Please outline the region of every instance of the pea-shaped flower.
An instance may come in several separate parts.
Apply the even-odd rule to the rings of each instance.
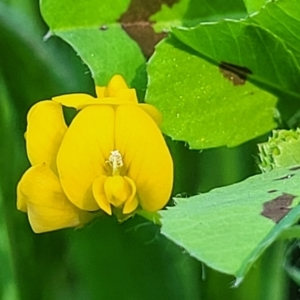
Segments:
[[[25,173],[18,184],[17,195],[17,205],[18,209],[28,213],[30,224],[35,232],[41,232],[54,230],[66,227],[78,227],[89,221],[96,211],[104,212],[110,215],[115,214],[120,221],[129,217],[139,210],[154,212],[164,207],[170,197],[173,181],[173,165],[171,157],[158,125],[160,121],[160,114],[153,106],[145,104],[138,104],[135,89],[129,89],[121,76],[115,75],[106,87],[96,87],[96,98],[86,94],[72,94],[55,97],[50,101],[42,101],[34,105],[28,113],[28,123],[25,137],[28,157],[32,165]],[[68,128],[64,120],[62,106],[72,107],[79,110]]]

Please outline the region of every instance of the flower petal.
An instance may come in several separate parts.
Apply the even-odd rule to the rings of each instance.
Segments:
[[[118,207],[122,205],[126,200],[130,191],[128,191],[128,189],[125,185],[125,184],[124,180],[122,176],[116,175],[118,176],[109,176],[105,182],[104,184],[104,188],[106,196],[109,201],[113,206]]]
[[[108,96],[107,93],[107,88],[105,87],[99,86],[97,86],[95,87],[97,98],[103,98]]]
[[[68,94],[54,97],[51,99],[55,102],[62,104],[63,106],[70,107],[77,109],[77,110],[87,105],[96,103],[97,99],[90,95],[81,93],[75,93],[73,94]]]
[[[124,79],[121,75],[115,74],[110,80],[107,87],[108,95],[111,96],[115,96],[116,91],[123,89],[128,89],[128,87]]]
[[[18,185],[17,192],[18,201],[22,202],[26,202],[29,221],[34,232],[37,233],[50,231],[70,227],[76,227],[82,225],[81,211],[70,202],[65,195],[62,189],[58,178],[45,163],[40,165],[34,166],[27,170],[21,179]]]
[[[138,206],[138,200],[136,196],[136,187],[134,181],[130,178],[126,176],[124,176],[124,179],[128,182],[131,187],[131,195],[127,200],[124,205],[122,213],[123,212],[124,214],[128,214],[133,212]]]
[[[104,184],[104,189],[108,200],[112,205],[116,207],[120,207],[123,206],[126,201],[132,199],[135,194],[135,185],[132,186],[130,181],[126,180],[125,177],[118,175],[114,175],[116,176],[111,176],[107,177],[107,179]]]
[[[138,102],[135,89],[124,89],[116,91],[114,96],[118,99],[120,99],[122,104],[138,104]]]
[[[155,122],[158,126],[160,126],[162,122],[162,117],[160,111],[158,110],[153,106],[148,104],[142,103],[138,105],[140,106],[139,107],[143,109]]]
[[[114,75],[110,81],[108,85],[108,87],[102,87],[98,86],[96,87],[96,91],[97,97],[100,103],[107,104],[122,104],[126,103],[131,104],[137,104],[138,102],[135,89],[129,89],[124,79],[121,75]],[[108,100],[108,98],[113,99],[113,98],[116,100]]]
[[[115,149],[120,151],[123,157],[124,164],[127,169],[127,176],[131,178],[135,183],[139,202],[144,210],[151,211],[155,211],[161,209],[168,201],[171,193],[173,181],[173,164],[172,159],[163,137],[158,127],[151,117],[138,106],[132,105],[123,105],[116,108],[115,137],[116,141]]]
[[[18,192],[17,195],[17,209],[23,212],[27,213],[27,202],[26,204],[27,197],[26,197],[21,193]],[[20,187],[16,188],[19,189],[19,188]]]
[[[105,170],[110,153],[114,148],[114,133],[115,113],[112,107],[104,105],[93,105],[85,108],[79,112],[73,120],[64,138],[57,156],[57,165],[63,189],[72,203],[82,209],[91,211],[100,209],[93,196],[92,185],[95,179],[106,173]]]
[[[62,140],[67,128],[64,119],[61,105],[50,100],[48,101],[42,101],[34,105],[30,110],[27,117],[28,122],[26,136],[26,144],[28,157],[32,165],[36,165],[42,163],[48,164],[53,171],[56,172],[56,156]]]
[[[138,103],[135,89],[129,89],[124,79],[121,75],[114,75],[111,79],[109,83],[106,91],[108,95],[106,96],[110,97],[119,98],[121,101],[121,103],[132,103],[136,104]]]
[[[127,99],[121,98],[105,97],[107,98],[100,98],[95,101],[90,101],[83,104],[77,106],[77,110],[80,110],[88,106],[95,105],[115,105],[130,104],[137,104],[126,100]]]
[[[94,197],[100,208],[108,214],[111,215],[112,213],[111,205],[110,204],[106,196],[104,188],[104,184],[107,178],[108,177],[103,175],[94,180],[92,188]]]

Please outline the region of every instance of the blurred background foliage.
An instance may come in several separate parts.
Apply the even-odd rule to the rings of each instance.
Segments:
[[[71,48],[59,38],[52,37],[44,42],[43,38],[48,30],[40,15],[38,0],[1,0],[0,7],[0,191],[0,298],[4,300],[25,299],[144,299],[182,299],[193,300],[200,299],[211,300],[222,299],[243,300],[264,299],[281,300],[288,299],[290,284],[282,268],[286,244],[282,242],[278,242],[272,246],[254,266],[242,284],[237,288],[231,288],[235,278],[211,270],[192,258],[182,249],[175,245],[159,234],[159,228],[137,216],[121,225],[108,216],[98,220],[83,229],[77,230],[71,229],[37,235],[31,231],[26,215],[16,210],[16,184],[29,164],[26,157],[24,138],[27,111],[31,105],[37,101],[56,95],[71,92],[93,92],[93,83],[90,72]],[[258,172],[255,161],[257,155],[256,140],[231,149],[221,148],[206,150],[201,153],[195,150],[191,151],[182,143],[168,140],[175,164],[175,181],[173,195],[191,195],[236,182]]]

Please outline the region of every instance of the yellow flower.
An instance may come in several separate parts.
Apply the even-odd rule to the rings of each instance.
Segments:
[[[153,106],[145,104],[138,104],[135,89],[129,89],[120,75],[115,75],[106,87],[96,87],[96,98],[86,94],[72,94],[55,97],[50,101],[42,101],[33,106],[28,114],[28,123],[26,135],[26,143],[28,156],[32,166],[23,176],[18,186],[18,195],[17,205],[18,209],[27,212],[31,226],[35,232],[48,231],[66,227],[81,226],[91,218],[92,212],[103,211],[110,215],[114,213],[119,220],[124,220],[140,209],[151,212],[155,212],[165,206],[170,197],[173,181],[173,165],[171,157],[163,137],[158,126],[160,122],[160,114]],[[67,128],[63,117],[62,106],[75,107],[79,111]]]

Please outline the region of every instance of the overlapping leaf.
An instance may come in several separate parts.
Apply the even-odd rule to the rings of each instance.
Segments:
[[[222,21],[222,22],[211,24],[202,24],[193,29],[174,29],[173,32],[178,39],[202,55],[212,60],[215,64],[219,64],[223,62],[248,69],[249,77],[257,83],[272,90],[282,91],[290,96],[299,97],[300,89],[297,78],[300,76],[300,72],[295,55],[288,50],[284,42],[263,28],[257,25],[244,22]]]
[[[255,176],[236,184],[226,187],[215,189],[208,193],[192,197],[188,199],[177,199],[178,205],[162,212],[162,233],[179,245],[183,247],[193,256],[216,270],[236,276],[239,282],[254,262],[269,245],[287,228],[293,225],[300,218],[300,206],[295,206],[299,200],[300,190],[299,184],[300,176],[300,167],[278,169],[268,173]]]
[[[181,26],[190,27],[197,25],[201,22],[214,21],[225,19],[241,19],[246,17],[247,13],[244,2],[241,0],[233,0],[227,1],[225,6],[223,0],[216,0],[214,1],[204,0],[200,2],[191,0],[182,0],[180,1],[176,1],[171,5],[162,4],[161,10],[158,11],[155,15],[151,16],[150,20],[155,22],[154,27],[157,31],[161,31],[170,30],[171,27]]]
[[[254,22],[273,33],[275,35],[282,40],[285,45],[293,54],[297,60],[299,66],[300,64],[300,51],[298,46],[300,42],[300,2],[296,0],[279,0],[270,2],[258,12],[260,13],[255,15],[248,21]]]
[[[145,80],[143,71],[144,59],[139,47],[125,32],[117,21],[126,10],[130,0],[125,1],[121,0],[112,2],[108,1],[73,1],[69,0],[65,1],[53,0],[43,0],[41,3],[41,10],[44,18],[48,24],[52,33],[62,38],[71,45],[82,59],[89,67],[97,85],[105,85],[114,74],[120,74],[124,76],[129,83],[134,82],[139,82],[139,87],[145,84]]]
[[[89,67],[97,84],[101,85],[106,84],[110,77],[116,73],[122,74],[132,86],[141,89],[145,88],[144,59],[138,46],[133,40],[137,41],[146,57],[152,54],[154,44],[165,36],[161,32],[175,25],[193,26],[202,21],[213,21],[228,18],[240,19],[246,17],[247,13],[243,0],[230,0],[226,6],[222,5],[222,0],[214,1],[203,1],[199,7],[198,1],[183,0],[179,1],[168,1],[164,0],[152,1],[124,1],[118,0],[112,4],[107,0],[99,2],[95,0],[87,2],[82,2],[50,0],[41,0],[41,9],[43,16],[50,28],[51,33],[61,37],[70,44]],[[151,25],[153,21],[157,24],[153,25],[160,34],[155,34]]]
[[[250,15],[254,13],[259,11],[266,2],[268,2],[268,0],[244,0],[245,5],[248,13]]]
[[[163,113],[163,131],[174,139],[187,141],[192,149],[216,147],[225,145],[232,146],[240,144],[257,136],[261,135],[275,127],[274,119],[276,98],[272,95],[258,88],[246,80],[236,85],[229,78],[225,78],[220,69],[185,48],[177,40],[170,39],[157,46],[155,54],[149,63],[148,68],[150,79],[145,101],[156,106]]]
[[[249,13],[257,12],[244,21],[225,20],[214,23],[202,23],[193,28],[173,28],[172,35],[183,44],[168,42],[168,46],[161,44],[157,49],[157,53],[149,63],[148,67],[150,79],[147,101],[157,106],[164,113],[163,131],[174,138],[188,142],[192,148],[207,148],[225,145],[234,146],[260,135],[273,128],[276,124],[271,120],[275,115],[275,100],[270,95],[258,90],[253,94],[248,81],[243,87],[239,86],[229,87],[216,76],[217,72],[209,72],[203,69],[204,60],[217,66],[222,67],[227,66],[233,72],[228,76],[246,78],[260,87],[295,102],[299,98],[300,88],[298,81],[300,75],[298,46],[300,38],[300,10],[297,1],[280,0],[263,5],[267,1],[244,1]],[[249,91],[248,97],[241,93],[247,90]],[[160,70],[159,64],[164,65]],[[177,57],[181,52],[181,59]],[[195,56],[201,64],[196,62]]]

